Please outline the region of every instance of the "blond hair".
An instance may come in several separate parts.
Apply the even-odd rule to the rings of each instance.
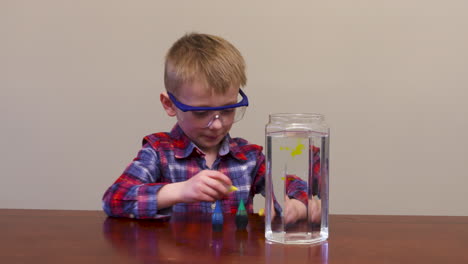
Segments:
[[[181,85],[195,81],[199,81],[203,82],[217,93],[225,93],[229,87],[233,85],[241,87],[245,86],[247,81],[245,70],[245,62],[240,52],[231,43],[220,37],[212,35],[195,33],[191,33],[185,35],[174,43],[166,55],[164,81],[166,90],[175,94]]]

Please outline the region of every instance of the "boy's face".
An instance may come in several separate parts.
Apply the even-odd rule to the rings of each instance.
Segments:
[[[174,106],[179,125],[187,136],[204,152],[213,154],[218,152],[220,143],[232,127],[232,122],[227,118],[214,119],[210,126],[207,127],[208,123],[206,122],[200,122],[200,118],[196,115],[205,113],[183,112]],[[215,94],[212,89],[208,89],[203,82],[195,81],[189,84],[185,84],[180,87],[176,96],[178,100],[184,104],[197,107],[216,107],[234,104],[237,102],[239,91],[239,87],[233,86],[230,87],[225,94]],[[215,115],[217,111],[208,114],[211,116]]]

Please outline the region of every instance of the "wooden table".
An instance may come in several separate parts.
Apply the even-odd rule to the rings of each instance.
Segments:
[[[233,217],[225,214],[225,224],[222,232],[212,231],[210,216],[194,214],[175,215],[168,221],[107,218],[103,212],[97,211],[24,210],[0,209],[0,263],[86,263],[244,263],[405,263],[468,263],[468,217],[334,215],[330,215],[330,237],[327,242],[317,245],[306,246],[271,244],[265,242],[263,218],[256,215],[249,215],[248,231],[236,231]]]

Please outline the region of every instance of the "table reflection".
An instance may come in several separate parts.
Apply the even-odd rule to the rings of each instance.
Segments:
[[[309,245],[285,245],[266,242],[264,236],[264,218],[257,215],[249,215],[249,224],[245,230],[237,230],[235,223],[235,215],[224,214],[224,223],[222,231],[213,231],[211,221],[211,214],[174,214],[169,220],[141,220],[117,218],[107,218],[103,225],[103,233],[106,239],[117,252],[135,259],[144,263],[153,263],[161,260],[179,263],[188,262],[226,261],[237,262],[241,260],[246,263],[292,263],[296,264],[303,263],[328,263],[328,243]]]
[[[236,230],[235,215],[224,215],[224,221],[223,230],[219,232],[212,230],[211,221],[211,214],[175,214],[167,221],[155,220],[142,220],[111,218],[106,219],[103,226],[104,236],[116,251],[138,259],[146,263],[157,260],[179,261],[184,262],[189,257],[196,262],[211,261],[218,259],[228,259],[241,256],[246,256],[263,262],[265,245],[263,221],[249,215],[249,224],[246,230]]]

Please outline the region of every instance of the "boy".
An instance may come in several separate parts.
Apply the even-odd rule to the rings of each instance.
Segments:
[[[173,44],[166,56],[164,80],[166,91],[160,94],[161,104],[168,115],[177,118],[177,122],[170,133],[158,133],[147,136],[143,139],[143,147],[133,161],[111,187],[105,193],[103,199],[103,209],[109,216],[137,218],[157,218],[175,212],[212,212],[215,200],[221,200],[223,213],[235,213],[241,199],[245,200],[246,210],[253,214],[253,196],[258,193],[264,194],[265,159],[261,146],[250,144],[244,139],[230,137],[229,132],[234,122],[239,121],[243,116],[248,103],[248,98],[240,88],[246,86],[245,63],[240,53],[232,44],[217,36],[193,33],[184,36]],[[304,204],[295,199],[291,199],[295,205],[291,211],[294,219],[304,217],[305,211]],[[232,191],[232,186],[236,187],[237,191]]]

